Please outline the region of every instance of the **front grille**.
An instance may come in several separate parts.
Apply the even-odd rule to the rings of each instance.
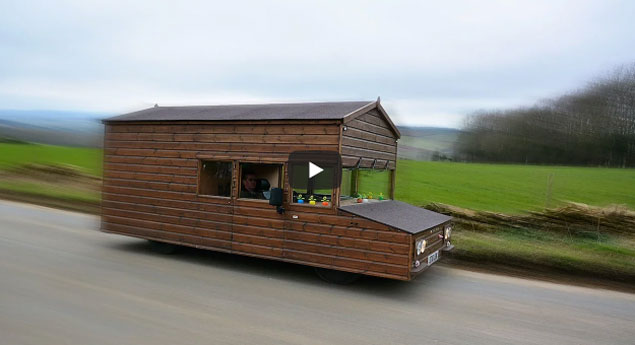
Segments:
[[[445,242],[443,238],[438,236],[440,235],[443,236],[445,224],[441,225],[425,231],[415,239],[414,251],[415,257],[414,255],[415,260],[420,260],[418,261],[425,262],[422,260],[427,259],[427,256],[442,248],[443,248]],[[416,255],[416,242],[422,239],[426,239],[427,243],[425,251],[421,255]]]

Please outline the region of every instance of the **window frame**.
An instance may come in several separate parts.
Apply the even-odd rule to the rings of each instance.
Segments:
[[[197,182],[196,195],[197,197],[212,198],[227,200],[233,199],[234,191],[234,182],[233,184],[235,169],[233,160],[222,159],[204,158],[198,158],[197,175]],[[201,193],[201,182],[202,176],[203,162],[229,163],[231,166],[232,172],[231,170],[230,191],[229,196],[214,195]]]
[[[235,196],[235,200],[242,201],[254,202],[259,203],[267,203],[268,205],[269,199],[263,199],[240,198],[240,193],[242,186],[242,163],[250,164],[276,165],[280,167],[279,175],[278,188],[283,188],[285,183],[285,173],[286,163],[282,162],[275,161],[251,160],[244,160],[233,160],[236,164],[236,178],[237,186]]]
[[[316,201],[316,205],[311,205],[307,203],[301,203],[303,204],[293,202],[293,188],[289,183],[289,189],[287,193],[288,201],[289,206],[302,208],[311,209],[332,210],[339,206],[339,196],[341,185],[335,188],[331,188],[331,195],[330,206],[323,206],[320,201]],[[333,201],[337,200],[337,204]],[[337,196],[337,199],[334,197]]]
[[[396,170],[395,168],[391,169],[380,169],[366,168],[358,167],[360,168],[352,167],[342,167],[342,170],[347,169],[352,171],[352,175],[355,179],[354,187],[356,192],[359,193],[359,171],[362,170],[389,171],[389,181],[388,186],[389,190],[386,196],[389,200],[395,200],[394,197],[395,184]],[[338,206],[341,201],[341,181],[340,183],[340,192],[338,196]]]

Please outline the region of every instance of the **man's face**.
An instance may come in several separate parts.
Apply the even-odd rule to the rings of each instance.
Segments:
[[[251,192],[253,192],[255,190],[257,182],[256,180],[256,176],[253,174],[248,174],[244,176],[243,183],[243,187],[247,190]]]

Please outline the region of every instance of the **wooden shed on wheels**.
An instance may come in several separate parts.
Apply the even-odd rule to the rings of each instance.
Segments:
[[[370,275],[409,281],[435,262],[444,250],[450,250],[451,218],[394,200],[395,178],[399,133],[378,100],[369,102],[344,102],[215,106],[155,107],[105,120],[104,161],[104,177],[102,197],[102,231],[142,238],[161,243],[175,244],[315,266],[323,278],[335,280],[343,277],[341,272]],[[336,183],[326,187],[317,183],[319,174],[290,166],[290,156],[300,153],[338,156],[337,164],[327,169],[320,169],[319,156],[308,169],[330,170],[321,175],[335,177]]]

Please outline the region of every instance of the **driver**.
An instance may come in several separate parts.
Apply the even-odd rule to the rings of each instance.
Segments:
[[[262,192],[256,190],[257,184],[257,179],[255,173],[252,171],[243,171],[242,182],[242,187],[240,193],[240,198],[261,199],[265,199],[265,198]]]

